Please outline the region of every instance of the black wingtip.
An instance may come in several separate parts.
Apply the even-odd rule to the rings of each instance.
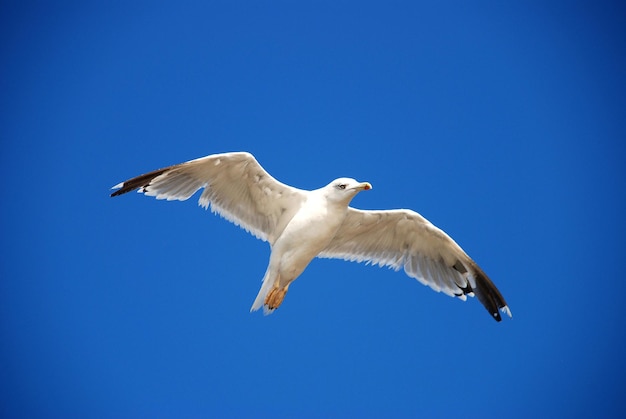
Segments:
[[[113,189],[117,189],[117,190],[111,193],[110,196],[110,197],[114,197],[128,192],[130,191],[123,191],[124,184],[122,183],[121,185],[113,187]]]
[[[153,179],[162,174],[172,167],[166,168],[156,170],[136,177],[119,184],[113,187],[113,189],[118,189],[109,195],[113,197],[125,194],[134,190],[147,187]]]
[[[511,316],[511,313],[505,300],[498,289],[484,272],[475,264],[472,265],[472,274],[476,282],[476,286],[473,291],[481,303],[497,322],[501,322],[502,318],[500,312],[501,310]]]

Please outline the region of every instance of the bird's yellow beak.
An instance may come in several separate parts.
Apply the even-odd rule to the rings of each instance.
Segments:
[[[364,190],[368,190],[372,189],[372,185],[368,182],[365,182],[361,183],[361,188]]]

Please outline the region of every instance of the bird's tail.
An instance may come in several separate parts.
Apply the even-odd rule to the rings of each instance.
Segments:
[[[262,285],[259,292],[256,297],[250,310],[250,312],[256,311],[264,305],[265,300],[268,293],[273,287],[276,275],[270,275],[270,269],[269,266],[263,278]],[[271,310],[264,306],[264,314],[270,314],[275,310]]]

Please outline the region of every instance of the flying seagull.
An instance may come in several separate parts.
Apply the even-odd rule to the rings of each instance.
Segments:
[[[118,184],[111,196],[118,196],[134,190],[160,199],[185,201],[203,187],[198,204],[210,209],[264,241],[270,242],[271,250],[270,260],[259,292],[251,308],[254,312],[263,306],[267,315],[281,305],[290,285],[315,257],[340,259],[388,266],[397,270],[403,268],[407,275],[439,292],[465,300],[467,295],[476,295],[495,320],[501,321],[499,310],[511,317],[511,312],[500,292],[488,277],[454,240],[419,214],[409,209],[379,210],[360,210],[348,206],[359,191],[372,189],[370,183],[347,178],[340,178],[319,189],[308,191],[289,186],[274,179],[257,161],[252,154],[245,152],[232,152],[212,155],[153,171]]]

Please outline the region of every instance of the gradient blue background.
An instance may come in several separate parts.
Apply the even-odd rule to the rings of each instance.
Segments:
[[[623,319],[626,97],[626,15],[619,2],[436,2],[225,2],[26,2],[1,3],[0,119],[2,195],[0,310],[0,415],[4,417],[565,417],[623,417],[626,369]],[[260,286],[269,253],[268,245],[190,202],[162,202],[134,194],[110,199],[110,186],[146,171],[214,153],[249,150],[276,179],[310,190],[342,175],[373,183],[374,188],[352,201],[360,209],[411,207],[448,232],[489,274],[507,299],[514,317],[497,324],[474,298],[464,303],[434,292],[399,272],[336,260],[315,260],[293,286],[282,307],[270,317],[247,312]]]

